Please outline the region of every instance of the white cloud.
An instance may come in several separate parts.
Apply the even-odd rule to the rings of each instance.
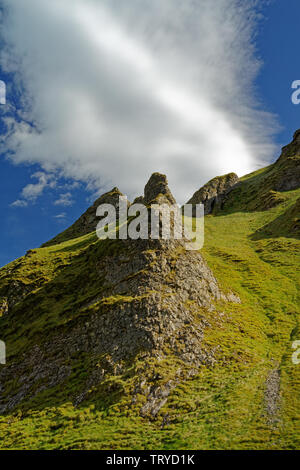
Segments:
[[[26,207],[28,206],[28,202],[23,200],[18,199],[9,205],[12,207]]]
[[[67,216],[65,212],[63,213],[61,213],[54,216],[52,217],[55,219],[57,223],[61,224],[65,224],[66,222],[66,220]]]
[[[69,206],[70,206],[73,204],[72,195],[69,191],[68,193],[60,194],[59,199],[58,198],[55,202],[54,200],[54,205]]]
[[[14,162],[39,163],[46,172],[60,171],[63,176],[87,182],[91,188],[107,189],[116,184],[131,197],[141,192],[147,179],[153,171],[165,172],[168,176],[171,188],[180,202],[184,202],[197,188],[211,177],[231,171],[246,174],[269,160],[274,149],[268,133],[272,124],[271,116],[260,111],[252,96],[253,81],[260,65],[255,58],[252,38],[256,20],[255,11],[250,0],[184,0],[133,0],[121,2],[116,0],[30,0],[6,0],[9,13],[3,33],[9,47],[2,53],[1,66],[13,72],[24,87],[22,119],[9,120],[5,149],[11,151]],[[31,187],[27,192],[36,190]]]
[[[49,174],[42,172],[37,172],[33,174],[30,177],[38,180],[37,183],[27,185],[23,188],[22,193],[23,198],[27,200],[34,200],[43,193],[46,187],[54,188],[56,184],[55,178],[53,174]]]
[[[35,202],[38,197],[42,195],[42,194],[46,188],[51,188],[51,189],[55,188],[56,184],[56,179],[54,174],[48,174],[44,172],[40,171],[31,175],[31,179],[32,178],[37,180],[37,182],[33,184],[31,183],[26,185],[22,190],[21,195],[22,199],[18,199],[11,204],[12,207],[27,207],[29,202]]]
[[[62,213],[58,214],[54,216],[52,216],[56,219],[65,219],[66,217],[66,213]]]

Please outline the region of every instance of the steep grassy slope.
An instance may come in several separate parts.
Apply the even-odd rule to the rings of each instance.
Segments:
[[[213,312],[204,312],[211,326],[207,329],[204,340],[207,347],[216,348],[216,362],[212,366],[202,365],[196,374],[173,389],[167,401],[155,419],[140,417],[139,410],[145,396],[138,392],[132,401],[132,391],[137,385],[140,371],[146,369],[142,358],[138,358],[121,373],[116,372],[97,388],[92,385],[86,399],[76,407],[72,403],[73,391],[84,382],[92,357],[73,357],[71,382],[50,392],[46,390],[0,419],[0,448],[149,449],[153,448],[248,449],[299,448],[300,368],[291,363],[292,341],[299,338],[299,260],[300,244],[297,235],[280,236],[282,227],[271,236],[268,227],[293,208],[300,195],[300,190],[284,193],[285,202],[267,211],[244,211],[239,200],[226,214],[206,217],[206,238],[203,253],[225,291],[232,290],[240,296],[242,304],[222,304]],[[50,247],[36,250],[1,270],[0,289],[4,292],[8,274],[30,294],[12,316],[3,316],[1,320],[1,336],[8,344],[8,362],[18,355],[28,352],[28,348],[60,325],[66,325],[75,319],[82,305],[94,297],[93,286],[97,276],[95,261],[105,253],[117,249],[116,242],[98,242],[92,233],[83,237]],[[181,363],[171,356],[161,360],[153,358],[147,361],[147,375],[154,384],[167,382]],[[113,297],[110,302],[125,301]],[[12,382],[11,388],[18,386]]]
[[[277,163],[241,179],[214,213],[205,218],[205,243],[201,253],[218,280],[218,286],[199,255],[185,255],[180,244],[171,250],[107,240],[99,241],[93,232],[71,240],[63,234],[57,238],[60,243],[29,251],[27,255],[0,270],[0,337],[7,345],[7,366],[0,366],[0,448],[35,449],[300,449],[300,367],[292,363],[292,342],[300,339],[299,312],[300,299],[299,284],[300,245],[299,234],[299,132],[292,142]]]

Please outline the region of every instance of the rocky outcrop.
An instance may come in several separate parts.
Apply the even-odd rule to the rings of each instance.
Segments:
[[[294,133],[292,142],[282,148],[282,152],[281,155],[277,161],[277,163],[279,163],[285,160],[294,156],[299,156],[300,154],[300,129]]]
[[[156,226],[155,231],[159,232],[159,236],[163,238],[163,220],[169,221],[170,237],[179,239],[184,238],[182,223],[182,217],[180,209],[176,202],[176,201],[169,188],[167,178],[165,175],[158,173],[151,174],[151,176],[144,189],[144,196],[137,197],[134,201],[135,204],[142,204],[148,207],[148,235],[151,239],[153,235],[152,230],[154,225]],[[151,220],[150,209],[155,206],[161,206],[155,210],[157,221]],[[157,238],[155,234],[153,238]]]
[[[217,207],[219,213],[219,208],[226,213],[238,211],[267,211],[286,202],[288,197],[284,192],[298,189],[300,186],[300,130],[294,134],[293,141],[282,149],[281,155],[276,162],[263,169],[254,172],[244,178],[232,187],[222,200],[221,207]]]
[[[145,203],[144,198],[144,196],[139,196],[135,198],[133,202],[133,204],[143,204]]]
[[[145,187],[144,192],[144,204],[149,205],[154,203],[157,204],[168,204],[175,205],[176,201],[169,188],[167,179],[165,175],[158,173],[153,173]]]
[[[8,276],[5,282],[2,278],[3,284],[2,291],[0,295],[0,317],[8,314],[14,306],[21,302],[36,286],[34,285],[25,285],[22,281],[18,280],[11,280]]]
[[[294,133],[293,141],[287,146],[283,147],[281,155],[275,164],[274,169],[275,167],[276,172],[273,176],[273,189],[277,191],[288,191],[298,189],[300,186],[300,129]]]
[[[100,218],[96,216],[97,207],[103,204],[112,204],[117,210],[117,217],[118,213],[119,198],[124,196],[117,187],[104,194],[96,200],[92,206],[88,208],[86,212],[70,227],[49,241],[42,245],[42,247],[50,246],[64,241],[82,236],[95,231]],[[153,173],[144,189],[144,196],[141,196],[135,199],[134,203],[144,204],[148,206],[152,204],[176,204],[176,201],[169,188],[166,176],[159,173]],[[128,208],[131,203],[127,200]]]
[[[168,240],[155,239],[141,240],[100,240],[90,246],[82,255],[82,263],[92,263],[93,276],[82,275],[79,268],[74,269],[71,263],[63,268],[63,277],[48,282],[42,298],[53,295],[60,300],[63,310],[56,313],[63,321],[44,335],[30,336],[30,347],[23,348],[22,353],[12,358],[4,369],[0,370],[0,414],[7,411],[45,391],[54,390],[59,385],[66,387],[71,379],[73,359],[88,356],[92,358],[86,371],[85,381],[80,383],[71,398],[76,406],[87,397],[89,388],[97,386],[114,374],[121,374],[141,356],[145,366],[132,393],[132,404],[136,399],[136,393],[145,395],[144,403],[140,410],[140,416],[155,417],[176,385],[197,372],[202,363],[212,367],[215,361],[215,349],[203,342],[205,330],[211,326],[206,313],[212,313],[223,322],[222,315],[216,307],[217,302],[239,302],[239,298],[232,294],[224,295],[221,291],[216,279],[198,251],[186,249],[186,240],[172,238]],[[73,226],[64,233],[64,237],[75,237],[95,229],[97,206],[102,202],[117,204],[122,193],[115,189],[101,197]],[[169,189],[166,177],[155,172],[145,187],[144,201],[148,206],[152,203],[172,205],[176,202]],[[160,360],[170,357],[184,365],[184,370],[178,367],[170,376],[167,383],[150,384],[147,369],[147,360]],[[31,318],[34,307],[34,295],[27,296],[23,302],[19,295],[12,311],[11,321],[23,314]],[[89,300],[76,302],[77,291],[71,303],[72,315],[65,321],[65,311],[69,296],[64,280],[68,279],[68,286],[76,285]],[[10,384],[17,379],[17,385],[10,389]],[[55,243],[59,241],[61,235],[56,238]],[[87,297],[89,291],[94,293]],[[80,262],[77,255],[76,263]]]
[[[100,218],[96,216],[96,212],[98,207],[102,204],[111,204],[116,208],[118,213],[119,198],[124,196],[119,190],[119,189],[115,187],[110,191],[104,194],[97,199],[92,206],[88,208],[86,212],[71,226],[66,230],[41,246],[44,247],[54,245],[63,241],[79,237],[95,231]],[[130,204],[128,201],[128,207]]]
[[[212,213],[215,208],[220,206],[234,186],[238,183],[239,177],[234,173],[230,173],[223,176],[216,177],[211,180],[196,192],[192,197],[186,204],[204,204],[204,211],[205,215]]]
[[[216,311],[214,303],[218,301],[240,301],[234,297],[226,297],[221,291],[215,278],[199,252],[186,250],[182,240],[115,240],[112,253],[104,255],[111,240],[98,241],[102,254],[96,264],[99,282],[98,294],[72,314],[75,318],[66,325],[58,326],[17,358],[0,371],[0,414],[13,408],[17,405],[61,384],[66,385],[70,379],[72,358],[87,355],[97,358],[95,365],[92,361],[85,380],[72,399],[76,405],[85,399],[91,386],[97,386],[112,374],[119,374],[138,357],[162,359],[171,355],[186,364],[186,372],[176,372],[168,385],[158,385],[155,389],[148,384],[147,374],[141,374],[139,380],[147,384],[142,388],[147,397],[145,404],[141,410],[141,416],[155,416],[163,405],[173,387],[180,381],[185,380],[188,374],[196,373],[201,364],[213,365],[215,361],[215,351],[203,344],[204,331],[211,325],[202,312]],[[19,304],[13,315],[18,317],[18,309],[31,311],[31,300],[25,305]],[[19,384],[10,393],[9,384],[17,378]],[[66,269],[64,275],[72,286],[72,278]],[[64,284],[56,295],[66,295]],[[52,287],[48,284],[47,291],[52,292]],[[84,289],[89,288],[85,278]],[[132,400],[136,399],[133,391]]]
[[[266,380],[265,389],[265,405],[267,422],[270,426],[274,426],[278,425],[280,421],[278,415],[280,408],[280,369],[276,368],[269,373]]]

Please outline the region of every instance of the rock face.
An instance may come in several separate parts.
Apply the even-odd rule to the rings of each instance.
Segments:
[[[150,207],[156,206],[160,206],[156,212],[157,216],[156,228],[159,234],[162,239],[164,230],[163,225],[164,220],[169,220],[170,236],[172,239],[181,239],[186,241],[182,224],[182,216],[180,208],[170,190],[168,184],[166,176],[159,173],[153,173],[150,178],[144,189],[144,196],[142,199],[143,203],[149,208],[149,222],[148,233],[150,238],[152,238],[150,218]]]
[[[40,322],[44,315],[51,315],[51,306],[54,301],[56,319],[55,328],[48,328],[47,334],[28,335],[27,342],[21,344],[21,352],[10,359],[6,367],[0,370],[0,413],[6,412],[46,391],[55,394],[55,386],[72,387],[72,360],[89,357],[85,378],[70,398],[76,406],[86,399],[90,388],[99,386],[112,375],[125,373],[126,369],[142,357],[145,371],[139,375],[138,382],[132,392],[132,404],[138,395],[144,395],[145,399],[139,414],[144,417],[155,417],[176,385],[197,372],[202,364],[213,365],[215,361],[215,350],[203,342],[205,330],[211,326],[204,312],[214,312],[214,316],[221,318],[222,314],[216,310],[216,302],[240,302],[235,295],[222,293],[214,276],[199,252],[186,250],[186,240],[173,238],[166,240],[157,239],[139,240],[98,240],[62,267],[62,273],[56,273],[52,281],[47,281],[41,296],[45,306],[41,313],[34,291],[23,297],[24,293],[16,289],[17,298],[10,303],[7,321],[11,323],[23,316],[30,319],[30,326],[35,314]],[[49,243],[58,243],[61,238],[75,237],[95,230],[97,206],[102,203],[118,203],[121,192],[115,188],[100,198],[70,228]],[[154,173],[146,185],[144,200],[147,205],[151,203],[172,205],[176,202],[169,189],[165,175]],[[178,367],[169,377],[168,382],[155,386],[149,384],[147,376],[147,360],[162,360],[171,357],[185,367]],[[25,261],[35,262],[36,250],[25,255]],[[7,303],[1,303],[1,308],[6,314]],[[14,381],[18,381],[11,391],[10,384]],[[71,315],[67,321],[67,311]]]
[[[143,204],[145,203],[144,198],[144,196],[139,196],[135,198],[133,202],[133,204]]]
[[[118,213],[118,206],[120,197],[124,196],[116,186],[110,191],[104,194],[96,200],[92,206],[88,208],[86,212],[71,226],[66,230],[41,246],[44,247],[51,246],[64,241],[82,236],[95,231],[100,218],[96,216],[96,211],[99,205],[104,204],[113,204],[117,209],[117,215]],[[144,196],[137,197],[133,202],[147,205],[154,204],[162,204],[175,205],[176,201],[169,188],[166,176],[159,173],[153,173],[144,189]],[[128,201],[128,207],[131,205]]]
[[[294,133],[294,134],[292,142],[282,148],[282,153],[278,160],[277,159],[277,163],[291,157],[300,155],[300,129]]]
[[[223,176],[216,177],[211,180],[196,192],[188,202],[188,204],[204,204],[204,209],[205,215],[212,213],[215,207],[220,206],[226,197],[233,187],[237,184],[239,180],[238,176],[234,173],[230,173]]]
[[[7,411],[45,391],[49,392],[59,385],[67,387],[72,378],[72,361],[74,357],[79,358],[88,356],[92,358],[86,371],[86,378],[71,398],[76,406],[86,399],[90,387],[96,387],[112,375],[124,373],[127,367],[142,357],[145,364],[149,360],[161,360],[170,356],[185,365],[184,370],[178,366],[167,382],[155,387],[149,384],[146,373],[141,373],[132,394],[133,404],[137,394],[146,396],[140,411],[141,416],[155,417],[176,385],[197,372],[202,363],[211,366],[215,361],[215,350],[203,343],[204,331],[211,326],[204,312],[214,312],[214,316],[222,315],[216,309],[216,302],[240,302],[233,294],[223,295],[215,278],[199,252],[186,250],[186,241],[174,239],[167,240],[99,240],[85,252],[81,261],[76,256],[76,265],[82,266],[74,270],[73,263],[65,267],[62,278],[54,278],[52,286],[47,284],[43,297],[49,309],[51,295],[60,300],[63,311],[59,314],[64,320],[68,294],[63,279],[68,279],[68,286],[78,285],[71,305],[72,313],[69,322],[64,321],[43,336],[32,337],[30,345],[4,368],[0,372],[0,414]],[[145,187],[145,202],[174,203],[174,199],[167,185],[166,177],[155,173]],[[9,318],[12,322],[21,315],[32,315],[36,303],[33,293],[11,307]],[[94,229],[96,205],[104,201],[103,197],[75,223],[70,234]],[[121,194],[115,189],[113,194],[105,195],[105,200],[113,201]],[[81,274],[87,259],[89,263],[87,274]],[[9,387],[14,379],[18,384],[11,393]],[[84,301],[79,302],[75,299],[82,290]],[[87,296],[88,291],[93,292],[93,296]]]
[[[2,287],[0,295],[0,316],[9,314],[12,308],[24,299],[30,292],[30,291],[34,289],[34,286],[28,286],[18,280],[10,280],[7,284]]]
[[[97,199],[92,206],[88,208],[86,212],[71,226],[66,230],[55,237],[51,240],[42,245],[42,247],[50,246],[61,242],[70,239],[79,237],[94,231],[96,230],[96,226],[100,219],[96,216],[96,212],[99,205],[104,204],[111,204],[118,209],[119,199],[120,197],[124,196],[119,190],[119,189],[115,187],[110,191],[104,194]],[[129,201],[127,205],[130,205]]]
[[[273,189],[277,191],[288,191],[296,189],[300,187],[300,129],[294,135],[293,140],[288,146],[283,147],[281,155],[275,164],[276,170],[276,174],[274,178]]]
[[[68,381],[71,371],[70,362],[74,356],[88,354],[92,357],[102,357],[100,370],[99,362],[89,370],[86,382],[73,398],[75,405],[84,400],[88,389],[102,382],[113,371],[120,373],[126,364],[142,353],[147,357],[162,358],[167,354],[171,354],[183,361],[191,370],[196,371],[201,364],[213,365],[214,361],[214,351],[203,345],[203,333],[210,325],[203,315],[199,315],[199,311],[206,310],[211,311],[215,310],[214,303],[219,300],[228,301],[238,301],[237,297],[228,299],[220,290],[217,281],[199,253],[194,251],[186,251],[182,242],[175,240],[166,241],[156,240],[115,240],[116,254],[102,257],[96,264],[99,280],[98,295],[80,307],[76,321],[71,322],[67,330],[63,326],[52,331],[42,343],[36,344],[21,357],[0,371],[0,382],[3,394],[2,399],[0,394],[0,414],[13,408],[19,403],[53,387]],[[173,387],[169,384],[168,388],[158,389],[150,394],[141,414],[155,416]],[[5,394],[6,386],[13,378],[19,380],[13,394]],[[172,379],[174,384],[184,379],[182,373]],[[19,304],[19,308],[27,308]]]
[[[162,174],[158,173],[153,173],[145,187],[144,192],[144,203],[149,206],[151,203],[162,204],[168,204],[175,205],[176,201],[171,192],[168,186],[168,182],[166,176]]]
[[[280,369],[276,368],[270,372],[268,376],[266,381],[265,398],[265,407],[267,416],[267,420],[269,425],[274,425],[280,421],[277,415],[279,411],[280,407]]]

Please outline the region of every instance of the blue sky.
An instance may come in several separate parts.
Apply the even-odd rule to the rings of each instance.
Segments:
[[[141,161],[130,160],[129,169],[122,162],[128,158],[126,153],[122,161],[114,158],[115,151],[122,156],[122,147],[107,150],[107,158],[103,161],[94,157],[95,146],[91,135],[85,139],[86,131],[76,145],[87,149],[87,166],[90,170],[85,172],[84,162],[74,157],[74,164],[67,155],[60,166],[58,157],[47,166],[47,158],[52,158],[47,147],[51,141],[51,135],[59,142],[61,138],[57,131],[43,140],[32,161],[27,154],[29,150],[25,147],[14,161],[8,159],[9,147],[6,147],[0,158],[0,182],[1,192],[0,205],[2,220],[2,229],[0,233],[0,265],[4,265],[16,258],[22,256],[27,250],[38,246],[70,225],[91,203],[97,192],[102,192],[116,186],[128,193],[133,186],[132,196],[140,193],[146,181],[146,177],[152,169],[146,150],[144,157],[143,146],[148,147],[146,137],[139,140],[130,139],[128,146],[132,154],[137,147]],[[275,0],[262,8],[261,12],[264,16],[256,28],[256,49],[254,57],[264,62],[258,74],[249,85],[245,79],[244,94],[252,93],[252,101],[262,112],[271,113],[279,128],[270,141],[274,144],[273,154],[268,157],[269,161],[276,159],[279,155],[279,148],[289,142],[295,130],[300,127],[300,106],[293,105],[291,101],[291,85],[294,80],[300,79],[299,56],[297,48],[299,29],[300,5],[299,0]],[[193,193],[207,178],[215,176],[214,172],[223,170],[238,171],[235,166],[240,160],[227,161],[215,167],[210,165],[209,160],[214,158],[209,153],[215,149],[208,144],[203,147],[203,153],[208,153],[198,165],[202,175],[198,180],[192,177],[189,184],[189,175],[184,168],[190,165],[191,173],[196,173],[192,163],[194,157],[192,152],[183,167],[177,153],[170,164],[169,153],[160,168],[158,162],[153,170],[166,171],[175,185],[180,186],[180,178],[187,180],[181,191],[186,195],[186,200],[191,195],[186,192]],[[122,109],[118,107],[118,113],[121,117],[117,124],[113,121],[118,129],[124,121],[124,133],[132,132],[132,128],[136,129],[141,116],[136,104],[134,108],[127,104],[133,99],[139,104],[140,96],[134,96],[134,87],[128,91],[128,96],[119,96],[114,89],[112,95],[104,84],[108,104],[114,109],[122,103]],[[22,109],[24,119],[27,103],[21,102],[23,88],[16,85],[16,69],[9,72],[3,68],[0,71],[0,79],[7,83],[7,106],[1,106],[1,112],[6,113],[8,104],[15,109],[15,121],[21,120],[18,109]],[[113,16],[124,25],[130,24],[130,10],[121,12],[109,11]],[[165,124],[167,131],[173,123],[167,118],[151,131],[155,136]],[[237,104],[228,111],[228,118],[235,122],[235,113],[239,112]],[[222,96],[216,96],[215,101],[222,110],[229,106],[226,102],[222,103]],[[46,118],[52,111],[45,105],[42,112],[37,115]],[[88,108],[82,107],[87,116],[83,118],[82,127],[89,124]],[[134,53],[139,54],[137,67],[141,67],[141,62],[145,56],[136,48]],[[218,24],[219,19],[207,11],[208,23],[214,21]],[[252,57],[249,63],[249,74],[254,76],[253,68],[255,63]],[[231,84],[235,70],[223,75]],[[70,128],[71,136],[80,129],[75,122]],[[53,148],[56,153],[63,152],[66,147],[62,145]],[[177,54],[176,59],[173,64],[182,64],[183,57]],[[151,110],[152,116],[163,114],[153,106]],[[1,134],[5,135],[7,128],[1,119]],[[130,128],[128,122],[134,113],[136,120]],[[93,58],[91,58],[89,75],[93,75]],[[55,51],[51,52],[54,65],[57,60]],[[12,42],[15,34],[12,27],[9,37]],[[244,67],[247,59],[241,55],[240,59]],[[270,119],[266,114],[266,127],[270,127]],[[74,84],[74,89],[78,95],[79,82]],[[147,122],[142,135],[148,136]],[[190,103],[184,94],[183,106]],[[158,78],[153,74],[153,83],[159,84]],[[178,94],[176,94],[178,105],[175,111],[180,113]],[[28,0],[28,6],[34,6],[35,0]],[[232,140],[232,148],[241,144]],[[142,38],[140,31],[136,31],[136,38]],[[185,135],[180,144],[182,148],[186,141]],[[97,168],[97,177],[94,181],[92,176]],[[154,9],[152,14],[153,21],[157,21]],[[45,179],[40,179],[40,173],[47,175]],[[39,53],[43,53],[43,42],[41,44]],[[202,50],[196,51],[192,54],[203,54]],[[247,38],[244,38],[243,49],[247,44]],[[207,80],[214,79],[213,71]],[[190,90],[194,90],[194,85],[191,80]],[[226,0],[220,0],[220,9]],[[36,58],[34,68],[40,64]],[[39,183],[38,195],[34,193]],[[117,77],[121,85],[123,77]],[[12,205],[16,200],[24,202]],[[146,101],[151,103],[151,94]],[[238,96],[243,99],[241,89]],[[174,135],[178,131],[174,124]],[[188,135],[195,136],[190,129]],[[68,34],[72,36],[71,25]],[[234,89],[230,92],[234,98]],[[195,118],[199,115],[195,109]],[[262,114],[261,121],[263,125],[264,119]],[[181,127],[178,132],[183,135]],[[16,15],[16,26],[19,21]],[[158,146],[161,152],[164,147]],[[84,41],[81,37],[76,41]],[[151,109],[143,105],[143,109]],[[103,164],[103,180],[101,170]],[[32,123],[29,113],[28,120]],[[77,1],[79,8],[81,0]],[[181,194],[178,188],[179,200]],[[207,113],[213,112],[208,108]],[[38,68],[34,70],[36,75]]]
[[[300,3],[296,0],[290,0],[288,3],[283,0],[279,0],[274,2],[264,8],[265,20],[262,22],[257,40],[257,45],[259,54],[263,61],[263,67],[257,81],[257,89],[265,109],[278,115],[280,124],[282,128],[280,132],[275,136],[277,143],[282,146],[287,144],[290,141],[293,134],[300,126],[300,106],[293,105],[291,101],[291,85],[294,80],[299,80],[300,74],[300,63],[299,56],[297,52],[298,36],[297,30],[300,13]]]

